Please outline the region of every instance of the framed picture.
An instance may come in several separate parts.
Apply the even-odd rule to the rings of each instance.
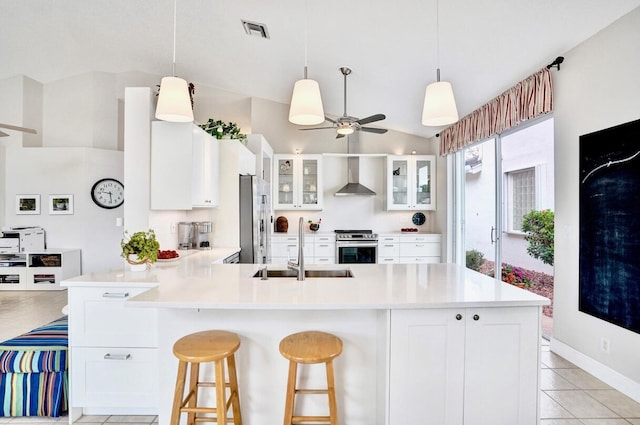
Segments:
[[[23,215],[40,215],[40,194],[33,194],[31,195],[16,195],[16,214]]]
[[[70,215],[74,213],[74,209],[73,194],[57,194],[55,195],[49,195],[49,215]]]

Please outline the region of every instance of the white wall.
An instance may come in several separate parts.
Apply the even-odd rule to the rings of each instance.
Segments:
[[[16,76],[0,80],[0,115],[0,122],[7,124],[31,128],[36,130],[37,134],[32,134],[9,130],[4,130],[9,136],[0,138],[0,146],[16,146],[33,147],[42,145],[42,115],[43,111],[42,102],[42,84],[25,76]]]
[[[640,56],[637,51],[640,44],[640,8],[633,11],[602,31],[565,54],[565,60],[559,73],[554,71],[555,133],[556,213],[554,315],[554,342],[552,348],[575,354],[574,362],[581,361],[595,372],[610,371],[605,378],[617,377],[619,382],[628,384],[635,398],[640,401],[640,372],[637,356],[640,351],[640,335],[582,313],[578,311],[579,210],[579,136],[640,118]],[[610,355],[600,350],[600,342],[602,337],[610,339]]]
[[[121,229],[116,226],[116,217],[122,216],[122,207],[110,210],[100,208],[91,200],[90,191],[93,183],[101,178],[108,177],[122,179],[123,171],[122,152],[87,148],[6,148],[5,168],[7,177],[6,181],[4,213],[5,217],[4,224],[8,226],[42,226],[46,233],[46,243],[48,248],[78,248],[82,250],[82,272],[92,272],[121,264],[119,242],[121,238]],[[48,197],[53,194],[74,194],[74,215],[49,215],[48,206]],[[37,215],[16,215],[15,200],[17,194],[40,194],[41,213]]]

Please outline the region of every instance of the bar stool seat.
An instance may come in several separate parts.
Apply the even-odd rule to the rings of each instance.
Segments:
[[[221,425],[231,422],[235,425],[242,425],[235,359],[235,353],[240,345],[240,340],[237,334],[221,330],[208,330],[187,335],[176,341],[173,347],[173,353],[179,360],[171,421],[171,425],[178,425],[181,413],[187,413],[187,425],[192,425],[198,422],[213,422]],[[216,407],[211,407],[198,406],[198,388],[215,387],[216,397]],[[214,362],[215,382],[207,381],[200,381],[200,363]],[[190,367],[190,374],[188,392],[184,395],[188,367]],[[230,406],[232,408],[233,418],[227,417]],[[227,368],[228,380],[225,379],[225,359]],[[214,414],[216,417],[207,416],[203,414]],[[230,391],[227,397],[227,387]]]
[[[319,331],[306,331],[290,335],[281,340],[279,347],[280,353],[289,360],[289,367],[287,389],[285,404],[284,425],[290,425],[309,422],[321,422],[336,425],[338,422],[333,363],[333,359],[341,354],[343,346],[341,339],[334,335]],[[329,416],[294,416],[295,396],[299,394],[327,394],[329,403]],[[327,389],[303,389],[297,387],[297,373],[299,364],[318,364],[325,363],[326,367]]]

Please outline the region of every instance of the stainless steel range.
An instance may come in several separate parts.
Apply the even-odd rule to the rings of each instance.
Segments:
[[[377,262],[378,235],[369,230],[335,230],[336,236],[336,263],[341,264],[369,263],[373,264]]]

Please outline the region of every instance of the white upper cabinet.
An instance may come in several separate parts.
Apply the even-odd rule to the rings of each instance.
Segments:
[[[192,188],[192,206],[209,208],[218,206],[219,202],[219,152],[220,148],[218,140],[198,127],[194,126],[193,133]]]
[[[273,210],[293,209],[306,210],[322,210],[322,155],[310,155],[294,154],[292,155],[274,155],[274,166],[273,203]]]
[[[190,210],[195,207],[202,207],[209,208],[218,206],[219,190],[219,141],[192,123],[177,123],[161,121],[152,121],[151,159],[151,210]]]
[[[192,180],[192,145],[193,123],[177,123],[161,121],[152,121],[151,158],[151,177],[150,188],[151,194],[150,198],[152,210],[187,210],[192,209],[192,198],[191,194]]]
[[[435,200],[436,192],[435,168],[436,158],[432,155],[409,155],[401,156],[389,155],[387,159],[386,176],[386,210],[436,210]]]

